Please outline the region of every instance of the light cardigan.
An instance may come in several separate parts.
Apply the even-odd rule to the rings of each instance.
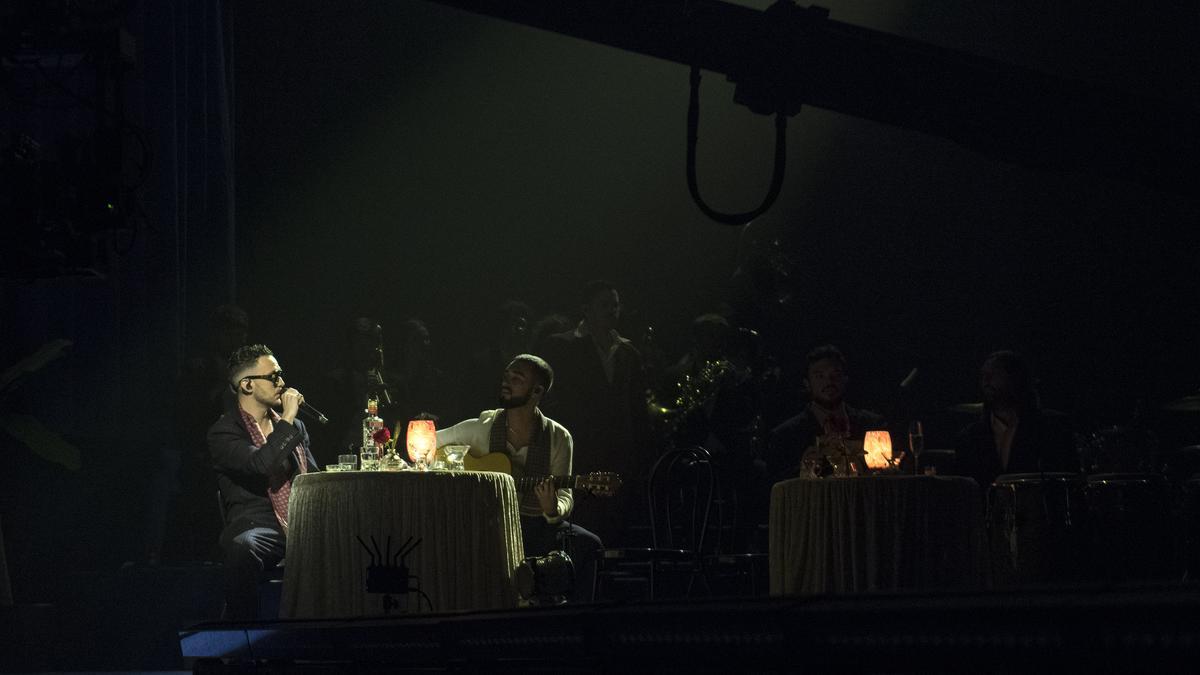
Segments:
[[[489,454],[490,437],[491,429],[501,409],[482,411],[478,418],[467,419],[450,427],[437,431],[437,446],[462,444],[470,446],[469,454],[479,457]],[[572,468],[573,448],[572,437],[564,426],[543,415],[550,434],[550,455],[549,464],[551,473],[556,476],[570,476]],[[521,516],[543,516],[549,523],[557,523],[570,514],[573,507],[573,496],[570,488],[557,489],[558,515],[553,517],[521,506]],[[513,468],[514,479],[523,477],[529,447],[515,448],[505,441]]]

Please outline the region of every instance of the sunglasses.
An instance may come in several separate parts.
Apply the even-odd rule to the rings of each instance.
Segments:
[[[285,376],[282,370],[278,370],[268,375],[260,375],[244,376],[241,380],[248,380],[261,379],[270,381],[274,386],[278,386],[279,381]]]

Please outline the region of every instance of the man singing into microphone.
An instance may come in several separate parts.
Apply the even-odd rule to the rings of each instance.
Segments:
[[[226,609],[222,617],[227,620],[249,620],[257,618],[257,585],[264,570],[274,568],[284,558],[288,502],[292,479],[295,475],[316,469],[317,463],[309,448],[309,436],[303,423],[295,418],[305,398],[296,389],[286,388],[281,367],[269,348],[262,344],[239,347],[230,357],[228,375],[231,393],[222,416],[209,428],[207,442],[211,460],[218,477],[219,494],[224,516],[224,526],[219,542],[224,557]],[[274,411],[275,406],[281,406],[281,414]]]

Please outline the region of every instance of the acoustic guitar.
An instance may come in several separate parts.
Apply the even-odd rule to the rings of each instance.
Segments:
[[[567,476],[553,476],[555,488],[566,488],[579,490],[596,497],[613,497],[622,484],[619,474],[611,472],[593,472],[588,474]],[[486,471],[504,473],[512,476],[512,466],[509,456],[498,452],[492,452],[478,458],[468,453],[463,458],[464,468],[469,471]],[[514,479],[518,491],[531,491],[536,485],[550,476],[526,476]]]

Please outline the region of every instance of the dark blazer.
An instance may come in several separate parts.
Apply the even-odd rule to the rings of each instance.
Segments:
[[[578,474],[593,471],[615,471],[623,474],[626,481],[644,476],[653,459],[649,454],[649,423],[646,400],[646,380],[641,355],[632,344],[624,340],[619,343],[614,360],[614,376],[611,384],[607,379],[601,359],[590,336],[576,336],[573,330],[551,336],[539,347],[555,372],[555,382],[543,405],[545,412],[571,431],[574,441],[574,469]]]
[[[801,469],[801,461],[804,451],[815,443],[817,436],[824,434],[824,430],[811,412],[810,408],[806,406],[802,412],[780,424],[771,433],[767,456],[767,471],[771,483],[797,477]],[[846,405],[846,413],[850,428],[849,439],[863,439],[866,431],[876,429],[885,429],[886,425],[883,417],[871,411],[856,409]]]
[[[956,442],[955,474],[975,478],[982,492],[986,492],[997,476],[1004,474],[1044,472],[1079,472],[1080,466],[1072,435],[1068,427],[1060,419],[1049,417],[1039,409],[1032,408],[1019,414],[1019,422],[1012,442],[1008,466],[1001,465],[991,426],[990,411],[986,409],[981,417],[961,431]]]
[[[299,463],[293,451],[297,444],[303,445],[310,472],[318,470],[318,465],[310,449],[310,439],[303,423],[299,419],[293,423],[277,420],[263,447],[254,448],[250,435],[234,402],[210,428],[207,435],[208,450],[213,467],[217,474],[226,524],[243,517],[275,520],[274,512],[267,492],[269,476],[295,476],[299,471]]]

